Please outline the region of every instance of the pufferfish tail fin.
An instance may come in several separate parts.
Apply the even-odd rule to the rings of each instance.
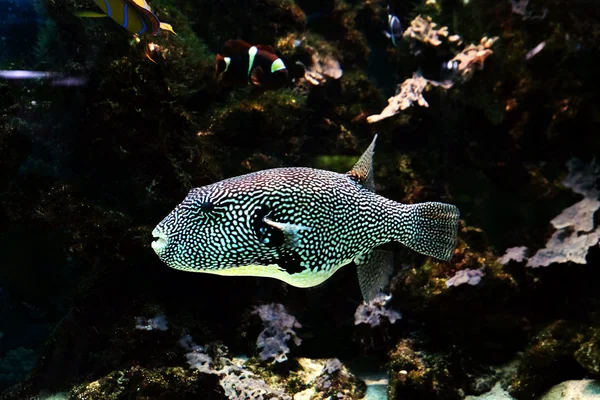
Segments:
[[[422,203],[402,206],[402,211],[399,216],[399,223],[401,227],[399,235],[396,240],[415,251],[425,255],[434,257],[445,261],[449,261],[456,246],[459,215],[459,211],[457,207],[450,204],[435,202]]]

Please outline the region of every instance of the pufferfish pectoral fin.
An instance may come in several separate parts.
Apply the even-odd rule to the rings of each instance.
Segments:
[[[369,190],[375,192],[374,174],[373,169],[372,160],[374,152],[375,143],[378,135],[375,135],[371,143],[351,170],[346,174]]]
[[[359,284],[364,300],[368,302],[374,299],[378,294],[382,293],[385,287],[386,287],[393,272],[393,253],[388,251],[380,250],[375,250],[371,252],[362,254],[354,259],[355,264],[356,262]]]
[[[290,248],[294,248],[297,244],[300,236],[300,232],[305,231],[309,231],[313,229],[306,226],[288,223],[282,223],[274,221],[267,217],[264,217],[263,221],[269,226],[279,231],[283,234],[284,240],[284,245]]]

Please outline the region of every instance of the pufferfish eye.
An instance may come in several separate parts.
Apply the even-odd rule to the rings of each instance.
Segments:
[[[214,205],[211,201],[207,200],[204,200],[200,205],[200,207],[201,211],[206,212],[210,212],[214,209]]]

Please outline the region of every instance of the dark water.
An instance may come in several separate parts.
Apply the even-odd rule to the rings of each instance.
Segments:
[[[93,1],[58,0],[0,1],[0,394],[0,399],[125,399],[362,398],[375,399],[460,399],[493,391],[493,398],[537,399],[560,382],[577,381],[559,389],[568,398],[597,398],[600,369],[600,133],[598,73],[600,18],[597,1],[500,2],[470,1],[389,2],[391,11],[400,19],[405,37],[395,48],[383,32],[388,29],[387,3],[380,1],[156,0],[149,4],[158,21],[170,23],[177,35],[162,29],[137,36],[120,26],[116,14],[126,3],[131,10],[129,22],[141,17],[151,31],[153,18],[132,1],[109,0],[115,18],[80,18],[77,11],[103,12]],[[377,133],[374,173],[377,194],[401,203],[446,202],[461,210],[456,250],[448,263],[417,253],[397,242],[383,247],[395,253],[389,299],[364,310],[354,262],[318,286],[302,289],[268,278],[195,274],[170,268],[152,251],[153,228],[185,198],[189,190],[242,174],[278,167],[311,167],[347,173]],[[252,83],[246,50],[231,57],[231,70],[215,77],[215,54],[228,55],[227,40],[274,46],[274,53],[259,53],[250,71],[264,61],[260,86]],[[288,71],[280,86],[270,87],[270,64],[279,57]],[[373,121],[394,95],[403,96],[403,109],[380,121]],[[361,323],[361,312],[382,313],[380,323]],[[342,238],[334,238],[322,248],[341,246]],[[362,205],[349,202],[348,213]]]

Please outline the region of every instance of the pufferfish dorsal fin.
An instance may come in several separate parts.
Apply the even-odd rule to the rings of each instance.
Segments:
[[[284,237],[284,244],[286,247],[293,248],[297,246],[299,239],[299,235],[301,231],[309,231],[313,229],[310,227],[288,223],[282,223],[274,221],[267,217],[263,218],[264,223],[275,229],[280,230]]]
[[[375,192],[374,174],[373,171],[372,160],[374,152],[375,143],[378,135],[376,134],[373,139],[371,143],[351,170],[346,174],[369,190]]]

